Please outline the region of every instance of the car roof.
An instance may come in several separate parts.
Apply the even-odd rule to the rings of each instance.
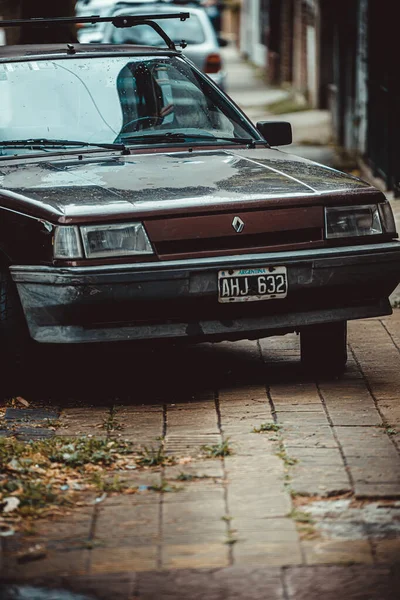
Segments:
[[[0,62],[4,62],[8,60],[31,60],[43,58],[55,57],[72,58],[78,56],[108,55],[125,54],[129,55],[133,54],[154,55],[177,55],[182,56],[182,52],[172,50],[164,46],[157,47],[151,46],[142,46],[130,44],[119,45],[109,44],[78,44],[80,43],[69,44],[58,43],[56,44],[10,45],[0,46]],[[73,47],[73,51],[69,50],[69,47]]]

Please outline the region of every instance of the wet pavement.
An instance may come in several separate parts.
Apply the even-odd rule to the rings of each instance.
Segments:
[[[30,407],[6,407],[6,427],[23,440],[30,425],[37,435],[88,437],[131,441],[136,448],[159,448],[174,461],[149,469],[124,467],[109,474],[129,483],[136,493],[108,492],[96,503],[93,492],[84,493],[74,508],[34,522],[33,532],[2,537],[2,582],[16,582],[68,590],[98,598],[320,598],[316,590],[328,597],[397,599],[400,554],[400,309],[390,317],[349,323],[349,364],[345,375],[339,380],[312,380],[301,374],[297,335],[250,342],[212,344],[148,354],[128,352],[74,353],[74,376],[57,371],[31,381],[35,394],[24,391]],[[210,458],[203,451],[225,443],[232,454]],[[45,549],[35,558],[20,561],[33,546]],[[112,428],[101,427],[112,416]]]

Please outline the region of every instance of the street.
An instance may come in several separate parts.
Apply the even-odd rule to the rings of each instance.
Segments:
[[[399,557],[400,553],[400,311],[396,307],[392,316],[349,323],[348,365],[344,378],[312,380],[300,371],[298,339],[295,334],[259,340],[140,351],[82,348],[52,356],[52,372],[38,369],[23,399],[28,405],[10,401],[2,410],[2,436],[11,430],[21,439],[88,438],[115,443],[124,439],[147,456],[160,459],[107,470],[107,481],[119,483],[99,488],[77,486],[73,502],[32,521],[32,529],[1,537],[2,583],[14,582],[68,589],[92,598],[119,600],[216,599],[259,600],[346,599],[386,600],[400,597]],[[228,93],[255,118],[262,118],[265,87],[228,51],[237,68],[229,70]],[[293,151],[333,164],[336,159],[332,146],[312,142],[330,133],[325,114],[319,112],[320,128],[303,147],[299,136]],[[259,104],[246,107],[246,92],[252,91]],[[43,550],[37,556],[28,554],[35,547]],[[72,484],[65,482],[65,495]]]

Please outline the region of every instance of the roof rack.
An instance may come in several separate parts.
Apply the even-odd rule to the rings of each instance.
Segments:
[[[101,17],[97,15],[82,17],[68,17],[40,18],[5,20],[1,20],[1,28],[26,26],[33,27],[46,27],[55,25],[76,24],[112,23],[116,28],[126,28],[146,24],[155,30],[165,42],[170,50],[176,50],[176,45],[155,20],[174,19],[179,19],[184,22],[190,17],[190,13],[185,12],[179,13],[158,14],[140,15],[127,15],[111,17]],[[186,47],[186,43],[183,39],[180,45],[182,48]]]

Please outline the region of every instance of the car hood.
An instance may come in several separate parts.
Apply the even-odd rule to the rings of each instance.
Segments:
[[[56,222],[79,222],[117,218],[149,216],[209,212],[281,204],[309,204],[318,202],[317,197],[328,194],[346,194],[366,188],[373,190],[365,181],[275,149],[218,149],[210,150],[157,152],[125,156],[102,153],[87,153],[37,158],[11,159],[0,163],[0,194],[2,204]]]

